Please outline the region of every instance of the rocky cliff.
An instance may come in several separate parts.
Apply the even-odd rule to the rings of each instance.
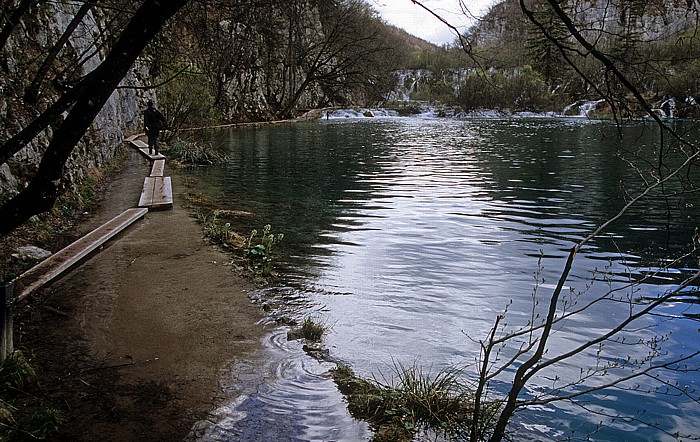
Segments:
[[[25,100],[25,93],[46,55],[61,37],[80,7],[81,3],[59,2],[46,2],[30,11],[13,31],[0,56],[0,140],[4,142],[24,127],[56,99],[57,92],[63,90],[75,79],[93,70],[105,54],[104,49],[107,40],[114,37],[108,31],[108,20],[113,19],[97,10],[89,11],[68,39],[58,55],[36,100]],[[146,93],[132,88],[117,89],[73,152],[68,162],[65,177],[65,187],[71,188],[81,181],[88,168],[101,167],[123,148],[123,133],[139,128],[141,110]],[[0,202],[4,202],[25,185],[37,168],[43,152],[52,136],[50,127],[0,167]],[[131,71],[123,83],[137,85],[144,72],[143,65]]]

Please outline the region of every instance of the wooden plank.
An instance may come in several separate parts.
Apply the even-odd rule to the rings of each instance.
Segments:
[[[12,281],[15,288],[16,300],[20,302],[44,285],[57,277],[94,251],[135,222],[143,217],[149,210],[144,208],[133,208],[127,210],[48,258],[38,264]]]
[[[148,148],[148,144],[138,139],[132,139],[128,142],[134,147],[143,155],[148,158],[152,160],[165,159],[165,156],[161,154],[153,155],[150,154]]]
[[[164,173],[165,163],[165,159],[158,159],[153,162],[153,164],[150,175],[152,177],[163,177]]]
[[[153,203],[153,199],[155,182],[155,177],[145,177],[144,182],[138,205],[138,207],[151,207]]]
[[[0,313],[0,334],[0,363],[4,362],[8,356],[12,354],[13,350],[13,304],[14,300],[13,289],[13,283],[11,282],[7,284],[0,286],[0,307],[2,310]]]
[[[142,148],[138,149],[141,153],[142,155],[151,160],[165,159],[164,155],[160,153],[156,154],[150,154],[147,147],[146,148]]]
[[[172,207],[173,203],[172,190],[171,177],[153,177],[155,180],[153,194],[152,209],[162,208],[168,208]]]
[[[134,134],[124,139],[125,142],[131,142],[139,138],[139,136],[138,134]]]

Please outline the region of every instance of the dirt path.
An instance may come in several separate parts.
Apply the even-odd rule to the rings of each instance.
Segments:
[[[24,324],[24,345],[33,350],[42,373],[40,381],[43,388],[67,413],[70,420],[63,439],[74,441],[176,441],[186,436],[192,425],[214,407],[220,371],[258,348],[264,329],[257,324],[263,313],[246,295],[253,288],[225,265],[228,257],[203,240],[201,229],[182,206],[184,186],[171,169],[165,171],[173,177],[175,206],[172,210],[151,212],[84,264],[31,299],[31,312]],[[149,169],[147,161],[132,153],[126,170],[113,181],[100,208],[81,228],[89,230],[125,209],[136,205],[143,180]]]

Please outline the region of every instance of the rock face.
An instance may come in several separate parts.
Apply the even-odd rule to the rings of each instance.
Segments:
[[[25,102],[24,94],[48,51],[59,39],[79,9],[82,3],[60,2],[45,2],[39,7],[34,8],[13,32],[0,57],[0,141],[4,142],[16,133],[54,101],[55,91],[97,67],[104,55],[102,47],[106,39],[114,38],[106,33],[108,17],[98,12],[89,12],[61,50],[53,66],[57,68],[48,75],[36,102]],[[81,181],[88,169],[101,167],[123,148],[123,133],[140,128],[141,109],[145,98],[144,92],[133,89],[125,88],[115,91],[68,160],[64,181],[67,188],[71,188]],[[49,127],[0,168],[0,203],[4,202],[21,189],[37,168],[43,152],[53,134]],[[143,66],[136,66],[122,83],[137,85],[144,70]]]
[[[288,9],[274,2],[245,6],[236,17],[223,16],[209,24],[212,38],[219,46],[203,45],[198,48],[210,60],[218,60],[208,66],[210,76],[214,77],[218,92],[217,109],[226,120],[243,120],[254,121],[276,119],[307,78],[301,58],[312,58],[312,53],[323,57],[324,32],[319,11],[312,1],[296,0],[289,2]],[[321,104],[323,93],[315,87],[305,85],[294,108],[309,109]]]
[[[584,35],[605,40],[613,39],[618,36],[633,33],[638,40],[650,41],[671,36],[692,26],[697,17],[690,2],[637,2],[618,0],[582,0],[573,2],[564,2],[563,5],[583,30]],[[508,41],[520,41],[532,26],[522,12],[518,0],[504,0],[494,4],[488,13],[470,31],[475,42],[482,45]]]

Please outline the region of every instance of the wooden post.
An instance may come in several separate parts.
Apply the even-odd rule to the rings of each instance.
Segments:
[[[0,287],[0,308],[2,309],[0,312],[0,363],[4,362],[7,357],[13,352],[13,313],[12,309],[14,300],[13,293],[13,286],[11,282]]]

